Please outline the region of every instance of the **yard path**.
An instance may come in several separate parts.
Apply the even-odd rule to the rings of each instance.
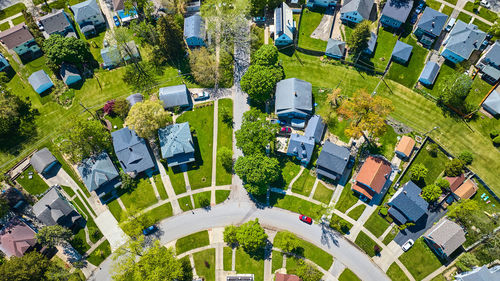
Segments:
[[[295,182],[301,175],[305,169],[303,165],[302,167],[301,165],[299,173],[291,180],[289,185],[288,186],[287,192],[288,191],[290,191],[291,193],[292,187]]]
[[[170,199],[168,199],[171,203],[172,208],[174,216],[176,214],[182,213],[182,211],[176,199],[177,197],[175,193],[169,177],[163,165],[160,161],[158,155],[158,149],[159,148],[155,147],[153,149],[156,162],[156,164],[160,173],[161,177],[163,183],[169,198]]]
[[[154,177],[149,177],[150,182],[153,188],[154,193],[156,198],[157,198],[158,201],[162,199],[161,198],[158,191],[156,184],[153,178]]]
[[[103,237],[96,242],[97,243],[92,244],[92,245],[89,250],[85,253],[86,256],[90,255],[93,251],[105,241],[106,241],[106,237],[103,236]]]
[[[310,193],[308,198],[311,199],[313,199],[313,197],[317,188],[317,187],[319,183],[319,179],[317,177],[313,185],[313,187]]]

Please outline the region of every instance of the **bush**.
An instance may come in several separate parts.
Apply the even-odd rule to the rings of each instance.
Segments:
[[[500,146],[500,136],[498,136],[493,139],[493,144],[496,146]]]
[[[199,205],[203,208],[208,208],[210,205],[210,200],[208,198],[204,197],[200,198],[198,200]]]
[[[388,209],[386,207],[382,207],[382,209],[381,207],[379,213],[384,216],[387,216],[388,212]]]
[[[472,163],[473,161],[473,156],[472,152],[465,150],[466,151],[462,151],[459,155],[458,158],[464,162],[464,163],[468,165]]]
[[[347,234],[352,226],[350,223],[343,219],[335,215],[332,215],[332,217],[330,221],[330,227],[344,234]]]
[[[445,168],[444,172],[446,176],[453,177],[455,177],[461,175],[463,171],[464,165],[464,164],[461,159],[456,158],[449,161],[445,164]],[[500,137],[499,139],[499,145],[500,143]]]
[[[412,166],[409,171],[411,180],[415,182],[419,182],[423,180],[427,175],[428,173],[428,169],[421,163],[420,163]]]
[[[490,132],[490,137],[493,139],[500,135],[500,132],[498,130],[494,129],[491,131]]]
[[[438,151],[438,145],[435,143],[431,143],[430,145],[429,143],[428,149],[427,147],[429,154],[433,157],[437,157]]]

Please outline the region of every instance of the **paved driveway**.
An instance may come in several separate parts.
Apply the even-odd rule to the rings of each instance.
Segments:
[[[123,231],[119,226],[116,220],[109,210],[108,210],[98,216],[95,220],[96,225],[97,225],[110,244],[111,248],[113,252],[126,242],[129,238]]]
[[[439,211],[433,212],[427,212],[427,217],[422,218],[422,220],[417,223],[413,226],[409,227],[402,231],[400,231],[393,241],[402,246],[407,240],[411,239],[415,241],[429,229],[433,226],[433,224],[443,217],[447,211],[440,209]]]

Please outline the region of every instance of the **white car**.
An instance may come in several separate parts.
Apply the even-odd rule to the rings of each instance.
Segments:
[[[480,3],[481,5],[489,9],[491,6],[489,2],[485,0],[481,0]]]
[[[407,251],[413,246],[414,242],[412,239],[409,239],[405,244],[404,243],[402,247],[403,251],[407,252],[405,251]]]

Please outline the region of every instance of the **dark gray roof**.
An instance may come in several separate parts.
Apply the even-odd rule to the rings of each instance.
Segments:
[[[482,72],[487,75],[494,79],[496,82],[499,78],[500,80],[500,70],[489,65],[483,67]]]
[[[489,64],[497,66],[497,67],[500,66],[500,42],[496,41],[495,43],[488,48],[485,52],[485,53],[481,59],[481,63],[482,62],[486,64]]]
[[[143,101],[143,97],[141,94],[137,93],[136,93],[131,95],[126,98],[130,105],[131,106],[132,106],[138,102],[142,102]]]
[[[45,147],[40,150],[39,150],[32,155],[30,159],[30,163],[33,167],[38,173],[42,173],[45,169],[57,160],[49,150],[49,149]]]
[[[317,161],[317,173],[334,179],[337,177],[331,172],[333,172],[339,175],[343,174],[346,168],[349,161],[350,156],[350,152],[348,148],[337,145],[327,140],[324,144],[321,151]]]
[[[409,58],[411,54],[413,48],[414,47],[410,45],[405,43],[398,40],[394,48],[391,56],[399,59],[406,62]]]
[[[382,11],[382,15],[386,16],[399,21],[400,22],[404,23],[408,17],[413,5],[413,0],[389,0],[385,5]]]
[[[175,85],[177,86],[164,87],[159,89],[159,97],[163,102],[165,108],[170,108],[178,106],[186,106],[190,105],[190,99],[188,90],[186,85]]]
[[[100,9],[96,1],[97,0],[88,0],[71,6],[72,11],[73,11],[76,22],[80,23],[81,22],[91,18],[95,16],[101,16],[102,18],[102,14]]]
[[[340,40],[331,39],[331,37],[328,41],[326,49],[326,54],[331,54],[335,56],[343,57],[344,56],[346,43]]]
[[[417,186],[411,181],[409,181],[400,189],[399,189],[389,201],[388,205],[392,207],[389,209],[389,213],[393,216],[397,218],[400,223],[404,224],[408,222],[408,221],[415,222],[421,218],[426,212],[428,207],[428,203],[421,197],[420,198],[421,189]]]
[[[79,220],[82,218],[78,213],[59,192],[56,187],[52,187],[33,207],[33,212],[38,219],[46,225],[50,226],[58,224],[65,227],[70,228]]]
[[[314,150],[315,142],[313,137],[309,137],[293,133],[290,137],[287,152],[287,154],[296,156],[300,160],[306,163],[309,163],[311,159]]]
[[[44,16],[39,19],[39,23],[43,26],[45,32],[50,35],[57,32],[61,32],[65,31],[66,28],[71,27],[71,25],[65,12],[61,9],[54,13],[50,14]]]
[[[289,78],[281,81],[277,83],[276,88],[276,95],[275,108],[276,114],[284,114],[294,112],[299,112],[305,114],[310,114],[313,108],[312,101],[312,87],[311,83],[295,78]]]
[[[202,17],[198,14],[195,14],[191,16],[184,19],[184,37],[187,38],[193,37],[200,38],[204,39],[205,37],[204,29],[204,25]]]
[[[42,86],[49,84],[53,84],[50,78],[44,70],[42,69],[31,74],[28,79],[29,82],[32,86],[35,91],[41,87]]]
[[[440,68],[438,64],[434,62],[430,61],[428,62],[427,62],[419,78],[419,79],[423,79],[427,80],[431,82],[431,84],[434,83],[435,80],[439,72]]]
[[[426,7],[417,25],[419,28],[427,32],[436,36],[439,36],[446,23],[448,16],[429,7]]]
[[[374,52],[377,41],[378,36],[373,32],[370,32],[370,38],[368,42],[367,52],[372,53]]]
[[[30,32],[28,28],[25,23],[21,23],[2,32],[0,32],[0,41],[7,46],[8,49],[12,49],[26,42],[33,40],[34,38]]]
[[[468,59],[473,51],[478,49],[486,37],[486,33],[478,29],[476,25],[472,24],[467,24],[460,20],[457,21],[450,33],[445,41],[445,47],[454,53],[462,57],[463,58]]]
[[[114,150],[122,168],[127,173],[137,174],[152,168],[155,166],[150,152],[144,139],[137,136],[136,132],[126,127],[125,128],[112,132],[111,134],[113,141]]]
[[[314,137],[316,143],[320,142],[323,136],[325,125],[323,122],[322,118],[318,115],[313,115],[309,120],[305,129],[305,135],[310,137]]]
[[[442,248],[443,252],[446,256],[449,256],[456,250],[466,241],[465,234],[464,230],[459,225],[452,221],[446,218],[444,218],[430,229],[428,235],[427,233],[426,238],[430,239]]]
[[[500,280],[500,265],[496,265],[491,268],[489,268],[485,265],[481,266],[483,267],[477,267],[470,271],[461,273],[456,275],[455,276],[455,280],[460,281],[496,281]]]
[[[107,183],[120,176],[119,175],[118,171],[114,165],[106,152],[102,152],[101,154],[85,159],[79,164],[77,168],[82,179],[85,185],[89,191],[94,191],[103,186]]]
[[[368,20],[369,19],[371,10],[373,6],[374,1],[372,0],[345,0],[343,4],[340,11],[341,13],[345,13],[357,11],[363,18]]]
[[[194,153],[195,149],[188,121],[183,123],[179,123],[173,124],[158,130],[160,143],[162,158],[167,159],[169,166],[172,166],[192,162],[194,161]]]
[[[292,31],[286,26],[292,26],[293,24],[293,15],[292,11],[289,6],[285,3],[283,2],[281,7],[279,7],[275,8],[274,14],[274,18],[275,30],[276,38],[280,36],[284,33],[286,35],[290,38],[293,39],[293,35]]]
[[[77,76],[81,78],[81,77],[78,70],[73,66],[69,64],[65,63],[63,63],[60,70],[60,75],[65,83],[66,83],[69,77],[73,76]]]
[[[493,114],[500,114],[500,93],[495,90],[494,91],[493,90],[484,102],[483,102],[482,106],[486,108]]]

